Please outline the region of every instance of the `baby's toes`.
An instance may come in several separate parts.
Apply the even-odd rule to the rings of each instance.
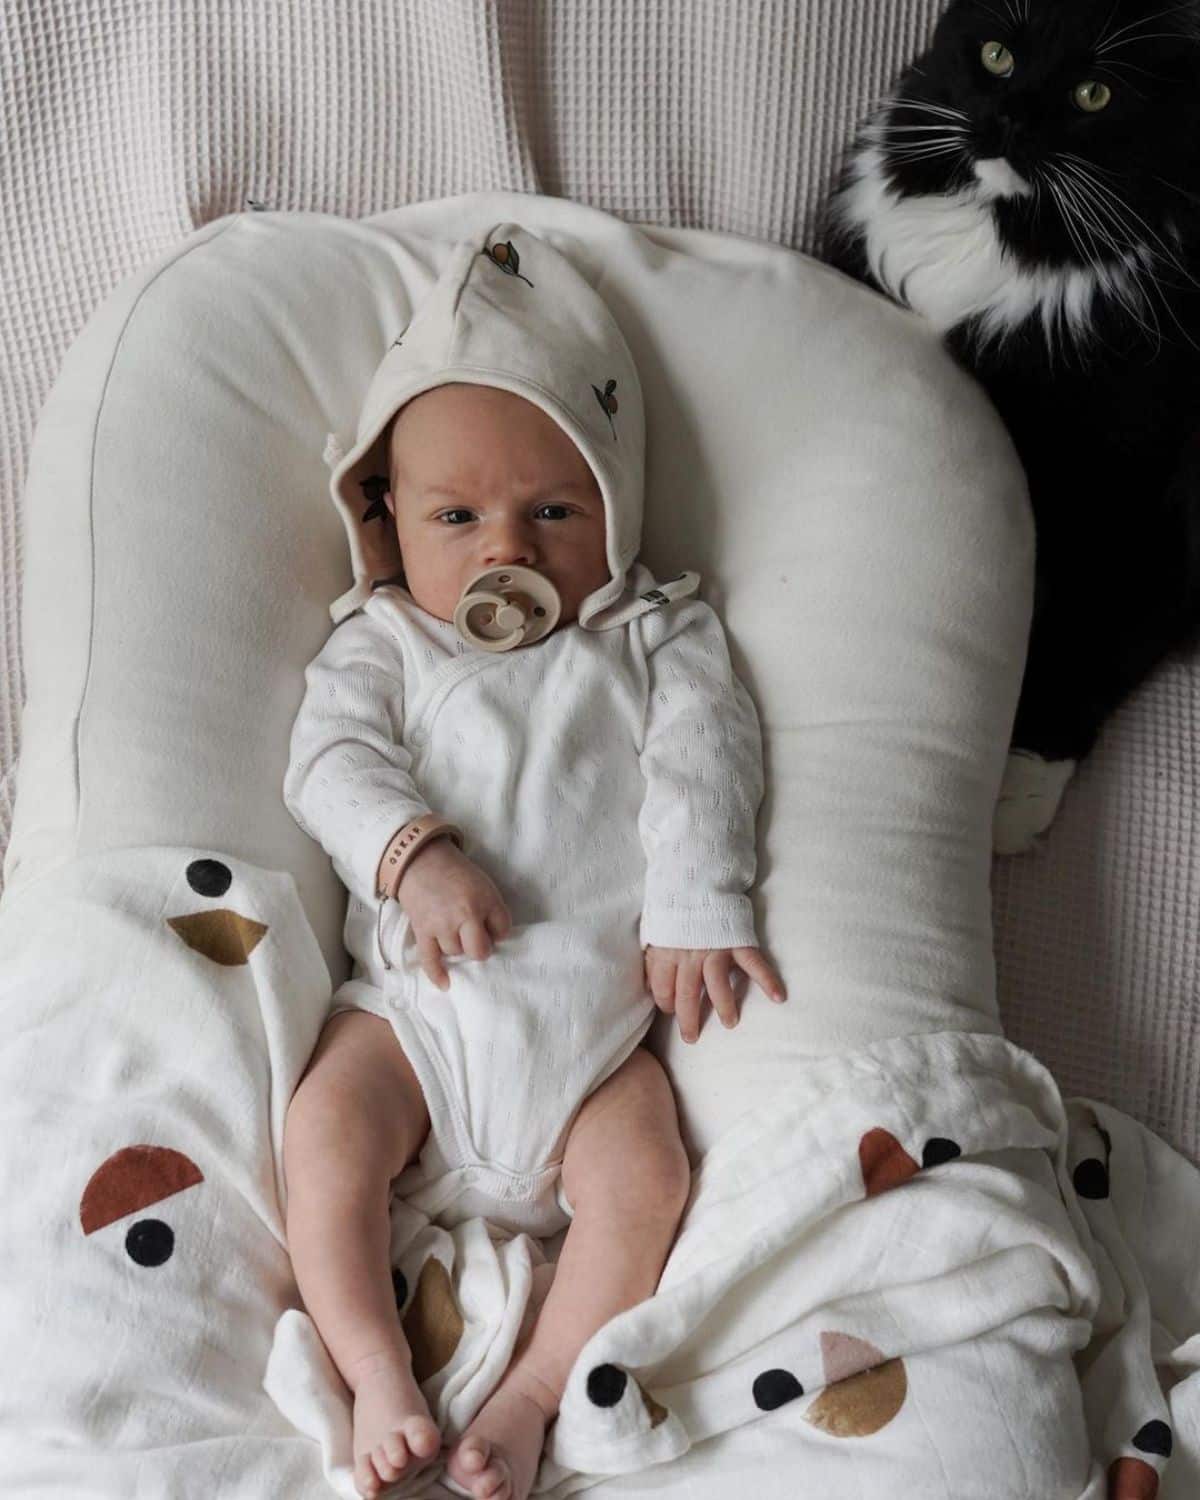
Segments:
[[[371,1459],[380,1480],[387,1484],[393,1483],[401,1477],[408,1463],[408,1454],[402,1436],[392,1433],[371,1452]]]
[[[468,1488],[473,1500],[504,1500],[512,1492],[507,1466],[493,1448],[489,1441],[480,1437],[467,1437],[459,1445],[452,1457],[449,1469],[452,1479]]]
[[[401,1431],[411,1453],[421,1460],[432,1458],[439,1453],[441,1446],[441,1434],[435,1423],[430,1419],[414,1415],[403,1423]]]
[[[453,1467],[462,1469],[468,1475],[477,1476],[487,1468],[491,1447],[490,1443],[477,1437],[467,1437],[459,1445],[453,1457]]]
[[[492,1467],[470,1482],[473,1500],[508,1500],[513,1492],[506,1471]]]
[[[511,1476],[506,1462],[497,1456],[493,1456],[489,1460],[486,1468],[471,1481],[471,1489],[474,1500],[510,1500],[512,1493]]]
[[[366,1500],[375,1500],[381,1489],[381,1482],[371,1461],[371,1457],[369,1453],[357,1456],[354,1466],[354,1484],[360,1495]]]

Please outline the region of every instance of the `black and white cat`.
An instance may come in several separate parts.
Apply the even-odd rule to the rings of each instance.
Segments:
[[[1104,720],[1169,652],[1192,647],[1200,618],[1200,0],[953,0],[930,43],[855,138],[826,219],[826,254],[835,264],[932,320],[958,359],[982,382],[1009,428],[1029,478],[1037,539],[1034,622],[995,837],[998,850],[1023,850],[1049,824],[1076,763],[1091,750]]]

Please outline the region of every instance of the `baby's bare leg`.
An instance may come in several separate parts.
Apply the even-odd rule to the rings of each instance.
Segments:
[[[563,1186],[574,1211],[548,1295],[530,1335],[517,1352],[502,1381],[449,1456],[448,1472],[478,1500],[525,1500],[536,1474],[546,1426],[556,1413],[570,1369],[586,1341],[605,1321],[654,1293],[690,1189],[690,1167],[680,1138],[674,1098],[660,1063],[641,1046],[583,1105],[569,1133],[563,1164]]]
[[[389,1024],[364,1012],[341,1012],[327,1022],[307,1071],[291,1101],[285,1123],[284,1158],[288,1194],[287,1236],[295,1274],[305,1305],[343,1378],[354,1394],[355,1484],[367,1498],[439,1453],[441,1437],[412,1375],[411,1355],[400,1324],[391,1277],[389,1195],[391,1182],[418,1152],[429,1128],[428,1112],[417,1079]]]

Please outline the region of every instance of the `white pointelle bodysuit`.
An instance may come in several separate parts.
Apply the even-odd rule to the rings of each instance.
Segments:
[[[426,1149],[395,1185],[402,1197],[446,1223],[480,1213],[507,1230],[547,1235],[562,1227],[570,1210],[557,1185],[566,1131],[584,1099],[627,1058],[648,1029],[654,1008],[644,984],[642,945],[729,947],[757,942],[747,892],[755,869],[754,817],[762,792],[759,729],[753,704],[732,670],[723,631],[712,609],[695,598],[673,603],[602,632],[567,624],[539,643],[502,655],[473,649],[397,587],[382,589],[337,628],[307,671],[307,691],[293,734],[284,798],[299,823],[325,846],[351,895],[344,936],[356,968],[334,1003],[371,1011],[390,1022],[421,1083],[432,1120]],[[508,904],[514,928],[486,960],[449,957],[450,988],[442,992],[421,971],[403,910],[389,901],[380,920],[374,880],[382,850],[395,829],[432,809],[463,828],[466,853],[492,877]]]
[[[752,700],[733,672],[723,631],[712,609],[695,599],[695,573],[658,583],[640,562],[645,418],[636,364],[609,307],[573,261],[548,240],[510,222],[454,246],[441,273],[386,350],[362,402],[356,437],[347,450],[336,433],[326,443],[332,497],[346,528],[354,585],[330,607],[337,627],[307,671],[307,689],[295,724],[283,796],[296,819],[326,849],[351,895],[344,936],[356,968],[334,1005],[367,1009],[391,1022],[424,1090],[432,1125],[421,1155],[394,1184],[408,1203],[448,1225],[478,1214],[513,1232],[556,1233],[571,1211],[557,1185],[567,1129],[584,1099],[629,1056],[648,1028],[654,1007],[644,983],[642,945],[722,948],[756,943],[748,892],[755,873],[755,817],[763,788],[759,728]],[[403,561],[385,505],[388,421],[408,400],[452,381],[490,385],[521,395],[555,420],[588,460],[604,500],[609,578],[580,604],[577,620],[503,654],[481,649],[417,605],[403,583]],[[432,810],[463,829],[466,853],[486,870],[506,900],[515,927],[486,960],[447,959],[451,988],[441,992],[419,969],[407,920],[396,901],[379,908],[374,881],[386,844],[405,823]],[[581,263],[603,276],[603,246],[581,247]]]

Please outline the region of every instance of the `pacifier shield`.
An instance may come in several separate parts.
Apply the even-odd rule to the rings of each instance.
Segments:
[[[553,582],[535,570],[519,564],[487,570],[473,578],[465,590],[454,612],[454,623],[463,639],[479,649],[501,652],[541,639],[553,630],[561,614],[561,600]]]

